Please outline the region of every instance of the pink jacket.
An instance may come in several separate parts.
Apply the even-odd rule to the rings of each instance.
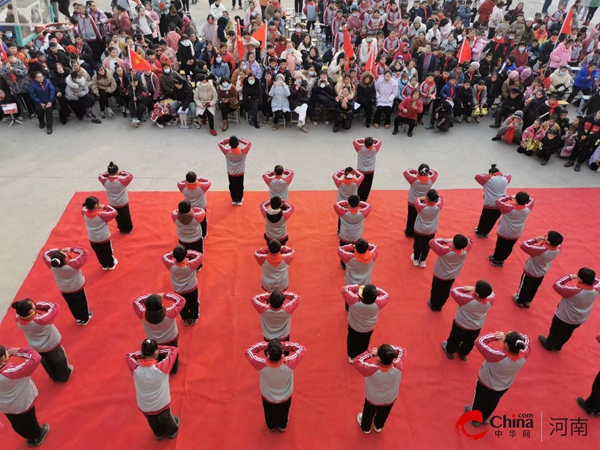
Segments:
[[[549,66],[552,68],[558,68],[563,65],[568,65],[571,55],[571,50],[566,48],[565,43],[560,43],[551,54],[550,59]]]
[[[535,140],[536,141],[540,141],[544,138],[545,134],[545,130],[540,126],[537,130],[533,129],[533,125],[525,129],[522,135],[522,141],[523,143],[526,139],[531,138]]]

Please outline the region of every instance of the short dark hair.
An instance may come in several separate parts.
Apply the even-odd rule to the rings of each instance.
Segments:
[[[284,295],[278,290],[276,290],[271,293],[269,297],[269,303],[272,307],[276,309],[280,308],[283,304],[285,299]]]
[[[360,199],[358,195],[352,195],[348,197],[348,203],[350,207],[358,207],[359,203],[360,203]]]
[[[492,293],[493,291],[492,287],[487,281],[483,280],[480,280],[476,282],[475,289],[476,294],[481,298],[485,298],[489,297]]]
[[[265,351],[266,356],[268,356],[269,360],[273,362],[278,362],[284,354],[284,349],[282,343],[277,339],[273,339],[269,341],[269,342],[267,347]]]
[[[362,302],[366,304],[373,304],[377,298],[378,295],[377,290],[375,286],[371,284],[368,284],[363,287],[362,296]]]
[[[461,234],[456,234],[453,238],[453,246],[457,249],[463,249],[468,245],[469,241],[469,239],[465,236]]]
[[[578,271],[577,276],[581,279],[582,283],[586,284],[587,285],[594,285],[596,274],[594,270],[590,268],[584,267]]]
[[[270,242],[269,240],[268,246],[269,252],[274,254],[280,252],[282,246],[280,242],[276,240],[271,240]]]
[[[355,245],[355,249],[358,253],[363,254],[367,252],[369,244],[367,240],[361,238],[356,241]]]
[[[232,135],[229,139],[229,146],[232,148],[237,148],[239,145],[239,139],[234,135]]]
[[[276,165],[274,169],[274,173],[277,175],[282,175],[284,172],[284,167],[281,165]]]
[[[547,235],[547,238],[551,245],[556,247],[557,246],[561,245],[563,241],[563,237],[559,232],[553,231],[549,231]]]
[[[390,365],[396,357],[396,351],[391,345],[387,344],[383,344],[378,347],[377,355],[381,361],[382,364],[386,365]]]
[[[529,202],[530,198],[528,194],[524,191],[521,191],[516,194],[515,199],[519,205],[525,205]]]
[[[186,175],[186,181],[189,183],[193,183],[197,181],[197,176],[195,172],[191,171],[189,171]]]
[[[178,207],[179,212],[183,214],[189,213],[191,210],[191,203],[187,199],[179,202]]]
[[[187,250],[183,245],[179,245],[175,247],[173,251],[173,255],[176,260],[176,261],[181,262],[187,257]]]
[[[282,200],[281,198],[277,196],[273,196],[270,200],[270,205],[272,209],[277,209],[281,208],[282,204]]]

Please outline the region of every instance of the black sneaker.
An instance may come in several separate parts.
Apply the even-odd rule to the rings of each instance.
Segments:
[[[494,137],[490,139],[493,141],[499,141],[501,138],[497,136]]]
[[[483,234],[479,233],[477,228],[475,229],[474,230],[475,235],[479,238],[483,238],[484,236]]]
[[[575,162],[574,164],[574,161],[567,161],[564,165],[564,167],[570,167],[574,166]]]
[[[97,124],[101,124],[102,122],[101,120],[95,117],[91,120],[92,123]]]
[[[88,315],[88,320],[86,321],[77,321],[77,324],[82,326],[86,326],[89,322],[93,316],[93,312],[90,311]]]
[[[583,398],[579,397],[576,398],[576,403],[582,408],[587,415],[594,417],[597,415],[594,411],[590,410],[587,405],[585,400]]]
[[[467,361],[467,355],[464,355],[459,352],[458,355],[460,360],[463,361]]]
[[[50,425],[46,423],[42,425],[42,433],[38,438],[34,439],[34,445],[37,446],[41,446],[50,430]]]
[[[33,447],[35,444],[35,440],[33,439],[27,439],[27,447]]]
[[[43,123],[39,123],[39,128],[42,129],[46,127],[47,126]]]
[[[541,335],[539,335],[538,338],[539,341],[543,347],[545,349],[548,351],[552,351],[552,349],[548,348],[547,343],[547,339],[545,336]]]
[[[496,125],[494,122],[494,124],[490,124],[489,127],[492,128],[500,128],[500,125]]]
[[[163,436],[155,436],[155,439],[158,441],[160,441],[164,439],[165,437],[165,435],[161,435]]]
[[[579,172],[581,169],[581,164],[577,163],[574,168],[574,171]]]
[[[47,135],[51,135],[53,132],[52,128],[47,128]]]
[[[173,417],[176,424],[179,430],[180,423],[180,419],[178,416],[174,415]],[[168,435],[166,436],[170,439],[174,439],[177,435],[178,433],[178,429],[174,434],[170,435]]]
[[[398,133],[398,129],[394,129],[392,133],[392,135],[397,135]]]

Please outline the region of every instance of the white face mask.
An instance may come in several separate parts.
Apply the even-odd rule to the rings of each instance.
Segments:
[[[369,38],[366,38],[367,43],[368,42],[372,42],[372,38],[371,37],[367,37]]]
[[[170,73],[171,70],[167,68],[167,69],[162,70],[165,71],[163,72],[167,74]]]
[[[315,72],[314,71],[310,71],[308,72],[310,76],[315,76]]]
[[[566,75],[567,73],[567,71],[565,70],[560,70],[560,74],[562,75]]]
[[[519,47],[519,49],[522,53],[523,52],[525,51],[525,47]]]
[[[216,62],[220,63],[221,61],[222,63],[222,58],[221,57],[217,57],[216,60]]]
[[[230,86],[229,83],[222,83],[222,85],[223,89],[227,90],[229,87]]]
[[[249,79],[248,82],[250,85],[254,85],[255,83],[255,79]]]
[[[241,70],[246,70],[246,66],[244,65],[242,65],[240,66]]]

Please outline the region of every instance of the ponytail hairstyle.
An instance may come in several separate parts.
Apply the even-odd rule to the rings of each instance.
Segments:
[[[118,166],[111,161],[110,162],[107,168],[107,171],[109,175],[116,175],[119,173],[119,169]]]
[[[497,168],[497,164],[492,164],[488,172],[491,176],[492,175],[499,172],[501,171]]]
[[[32,309],[35,309],[35,306],[32,306],[32,300],[28,298],[22,300],[16,301],[11,304],[11,307],[16,310],[17,314],[21,317],[28,317],[30,314]]]
[[[375,286],[371,284],[366,284],[363,288],[361,301],[366,304],[373,304],[376,300],[378,295],[377,290]]]
[[[51,266],[54,268],[62,267],[67,264],[66,263],[66,257],[62,252],[58,251],[55,251],[51,257]]]
[[[383,344],[378,347],[377,355],[383,365],[391,365],[396,356],[396,352],[392,346],[388,344]]]
[[[148,296],[145,302],[145,318],[149,323],[154,324],[158,324],[162,322],[166,316],[166,311],[162,304],[162,300],[160,296],[156,294],[151,294],[153,295]]]
[[[94,210],[99,203],[99,199],[98,198],[94,196],[90,196],[89,198],[88,196],[83,204],[84,208],[85,206],[89,211]]]
[[[513,354],[518,355],[520,351],[525,350],[527,346],[525,342],[525,338],[521,334],[516,331],[509,331],[505,336],[504,341],[509,351]]]
[[[273,309],[278,309],[283,305],[285,298],[283,294],[279,291],[278,290],[274,291],[270,294],[268,302]]]
[[[284,167],[280,165],[276,165],[274,169],[274,173],[279,176],[283,175],[284,171]]]
[[[284,349],[282,343],[277,339],[273,339],[269,341],[269,342],[267,347],[265,351],[265,356],[272,362],[279,362],[284,354]]]
[[[344,176],[347,177],[352,178],[353,174],[354,174],[354,170],[353,168],[349,166],[344,169]]]
[[[186,175],[186,181],[189,183],[195,183],[197,180],[197,176],[195,172],[191,171],[189,171]]]
[[[151,339],[146,339],[142,342],[141,347],[141,351],[142,357],[146,358],[153,357],[156,352],[158,349],[158,345],[156,341]]]
[[[428,164],[423,163],[419,165],[418,170],[418,174],[422,176],[425,176],[429,174],[430,168],[428,165]]]

